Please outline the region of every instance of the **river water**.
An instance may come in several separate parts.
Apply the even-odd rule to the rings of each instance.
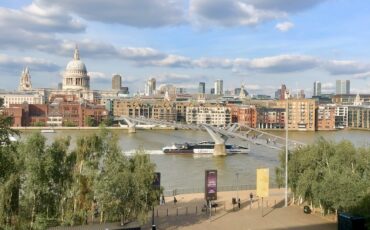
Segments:
[[[207,133],[200,131],[178,130],[138,130],[137,133],[131,134],[127,133],[127,130],[114,130],[119,136],[119,142],[122,149],[126,155],[130,155],[134,153],[136,149],[143,148],[149,154],[151,159],[156,165],[158,172],[161,172],[161,184],[168,190],[184,188],[189,189],[198,189],[204,187],[204,171],[207,169],[218,169],[218,182],[219,186],[235,186],[236,184],[251,185],[255,184],[257,168],[266,167],[270,169],[270,183],[274,182],[275,174],[275,167],[279,165],[278,157],[279,153],[277,150],[267,148],[262,146],[250,145],[250,154],[238,154],[225,157],[199,156],[164,155],[161,150],[165,146],[175,143],[190,142],[197,142],[211,139]],[[321,132],[289,132],[289,138],[307,143],[312,143],[320,136],[330,140],[338,141],[346,139],[351,141],[357,146],[368,146],[370,139],[370,131],[348,130],[341,131]],[[69,130],[71,131],[56,131],[56,133],[44,133],[50,143],[55,137],[63,135],[70,135],[74,141],[79,135],[85,135],[90,134],[95,131],[80,130],[78,131]],[[228,143],[234,143],[243,145],[247,145],[247,143],[236,140],[229,140]],[[273,134],[285,136],[284,132],[277,131]],[[27,136],[28,132],[21,136]]]

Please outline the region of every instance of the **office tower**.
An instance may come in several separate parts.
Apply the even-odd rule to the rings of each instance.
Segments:
[[[211,88],[210,90],[210,94],[215,94],[215,88]]]
[[[304,90],[299,90],[297,93],[297,99],[304,99],[305,98],[305,94]]]
[[[281,89],[279,89],[275,91],[275,99],[279,100],[280,98],[281,93]]]
[[[147,81],[145,85],[145,95],[147,96],[151,96],[155,94],[156,86],[156,80],[155,78],[151,78],[148,80]]]
[[[313,92],[313,96],[320,96],[321,94],[321,82],[317,81],[315,81],[314,84]]]
[[[121,90],[122,81],[122,77],[120,75],[116,74],[117,75],[113,75],[112,80],[112,90],[117,90],[117,91]]]
[[[350,80],[337,80],[336,83],[336,94],[350,94]]]
[[[61,83],[58,83],[58,90],[62,90],[63,86],[63,83],[59,82]]]
[[[205,94],[205,82],[199,82],[198,91],[199,94]]]
[[[218,95],[223,95],[223,80],[216,80],[214,83],[215,94]]]

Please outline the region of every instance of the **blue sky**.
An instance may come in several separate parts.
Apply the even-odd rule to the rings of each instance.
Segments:
[[[224,79],[225,89],[232,89],[244,83],[251,94],[272,94],[283,82],[294,92],[299,89],[304,89],[308,95],[311,95],[313,82],[317,80],[323,83],[324,92],[334,92],[335,79],[350,79],[352,93],[370,93],[370,51],[369,45],[370,31],[370,3],[362,0],[307,0],[303,1],[289,0],[109,0],[60,1],[56,0],[12,1],[0,0],[0,89],[16,89],[22,69],[26,66],[30,67],[33,87],[56,87],[61,80],[61,74],[72,56],[75,43],[80,47],[81,58],[85,63],[92,79],[91,87],[95,89],[109,89],[111,85],[111,76],[115,73],[121,74],[124,79],[123,84],[130,87],[130,92],[143,91],[145,79],[155,77],[161,83],[172,83],[179,87],[196,88],[199,81],[205,81],[208,92],[216,79]]]

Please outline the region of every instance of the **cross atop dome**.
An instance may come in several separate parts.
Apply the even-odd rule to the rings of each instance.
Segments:
[[[79,50],[77,44],[76,44],[74,52],[74,60],[80,60]]]

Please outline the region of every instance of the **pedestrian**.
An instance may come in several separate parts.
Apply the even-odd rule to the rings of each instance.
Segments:
[[[163,194],[162,195],[162,201],[164,205],[165,203],[165,198]]]
[[[176,206],[177,201],[176,197],[174,195],[174,203]]]
[[[241,206],[241,202],[239,197],[238,199],[238,207],[240,210]]]

